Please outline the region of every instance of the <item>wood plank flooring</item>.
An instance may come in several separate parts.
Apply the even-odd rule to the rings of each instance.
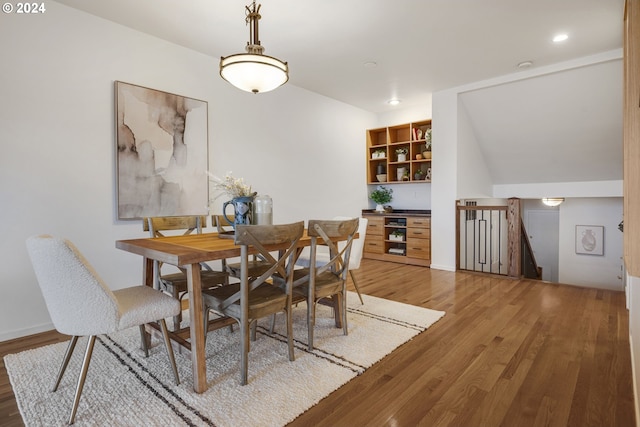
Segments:
[[[627,314],[622,293],[532,281],[487,277],[470,273],[455,273],[372,260],[363,260],[361,268],[355,272],[362,293],[447,312],[443,319],[325,399],[291,423],[290,427],[315,426],[635,426]],[[23,426],[3,363],[0,367],[0,425]],[[0,343],[0,356],[67,339],[52,332]]]

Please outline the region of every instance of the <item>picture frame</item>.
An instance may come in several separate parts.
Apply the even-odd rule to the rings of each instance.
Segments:
[[[587,255],[604,256],[604,226],[594,225],[575,225],[575,252],[579,255]]]
[[[209,199],[208,158],[208,102],[119,81],[115,81],[116,151],[117,219],[137,219],[154,216],[207,215]]]

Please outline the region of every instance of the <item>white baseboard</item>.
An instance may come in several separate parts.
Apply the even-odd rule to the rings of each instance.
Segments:
[[[6,332],[0,333],[0,342],[6,341],[27,336],[43,332],[50,331],[55,329],[52,323],[47,323],[36,326],[28,328]]]
[[[443,270],[447,271],[454,272],[456,271],[455,267],[444,265],[431,264],[430,267],[432,269]]]

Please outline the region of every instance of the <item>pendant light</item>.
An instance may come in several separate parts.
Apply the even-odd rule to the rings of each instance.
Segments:
[[[564,200],[564,198],[543,198],[542,201],[545,205],[552,207],[554,207],[560,205]]]
[[[220,58],[220,74],[222,78],[241,90],[256,93],[267,92],[277,88],[288,81],[288,64],[276,58],[262,54],[264,49],[259,40],[258,22],[261,17],[259,12],[261,5],[256,5],[254,0],[251,6],[246,6],[246,22],[250,28],[250,38],[246,48],[247,53],[236,54]]]

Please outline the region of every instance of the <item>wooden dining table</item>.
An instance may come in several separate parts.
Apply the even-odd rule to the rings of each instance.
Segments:
[[[174,331],[170,332],[171,338],[190,349],[192,363],[193,381],[194,390],[198,393],[204,393],[207,389],[205,351],[205,326],[200,275],[201,267],[199,263],[238,257],[240,256],[240,246],[235,244],[233,238],[222,238],[216,233],[205,233],[193,235],[149,238],[142,238],[116,241],[116,248],[142,256],[143,262],[142,280],[145,285],[153,287],[154,283],[154,260],[176,266],[183,270],[187,277],[190,326],[181,334]],[[311,244],[311,238],[305,233],[297,245],[300,249]],[[277,246],[265,246],[270,250],[276,251],[285,248]],[[223,322],[229,319],[219,319],[218,328],[230,322]],[[188,334],[189,342],[182,338],[184,334]]]

